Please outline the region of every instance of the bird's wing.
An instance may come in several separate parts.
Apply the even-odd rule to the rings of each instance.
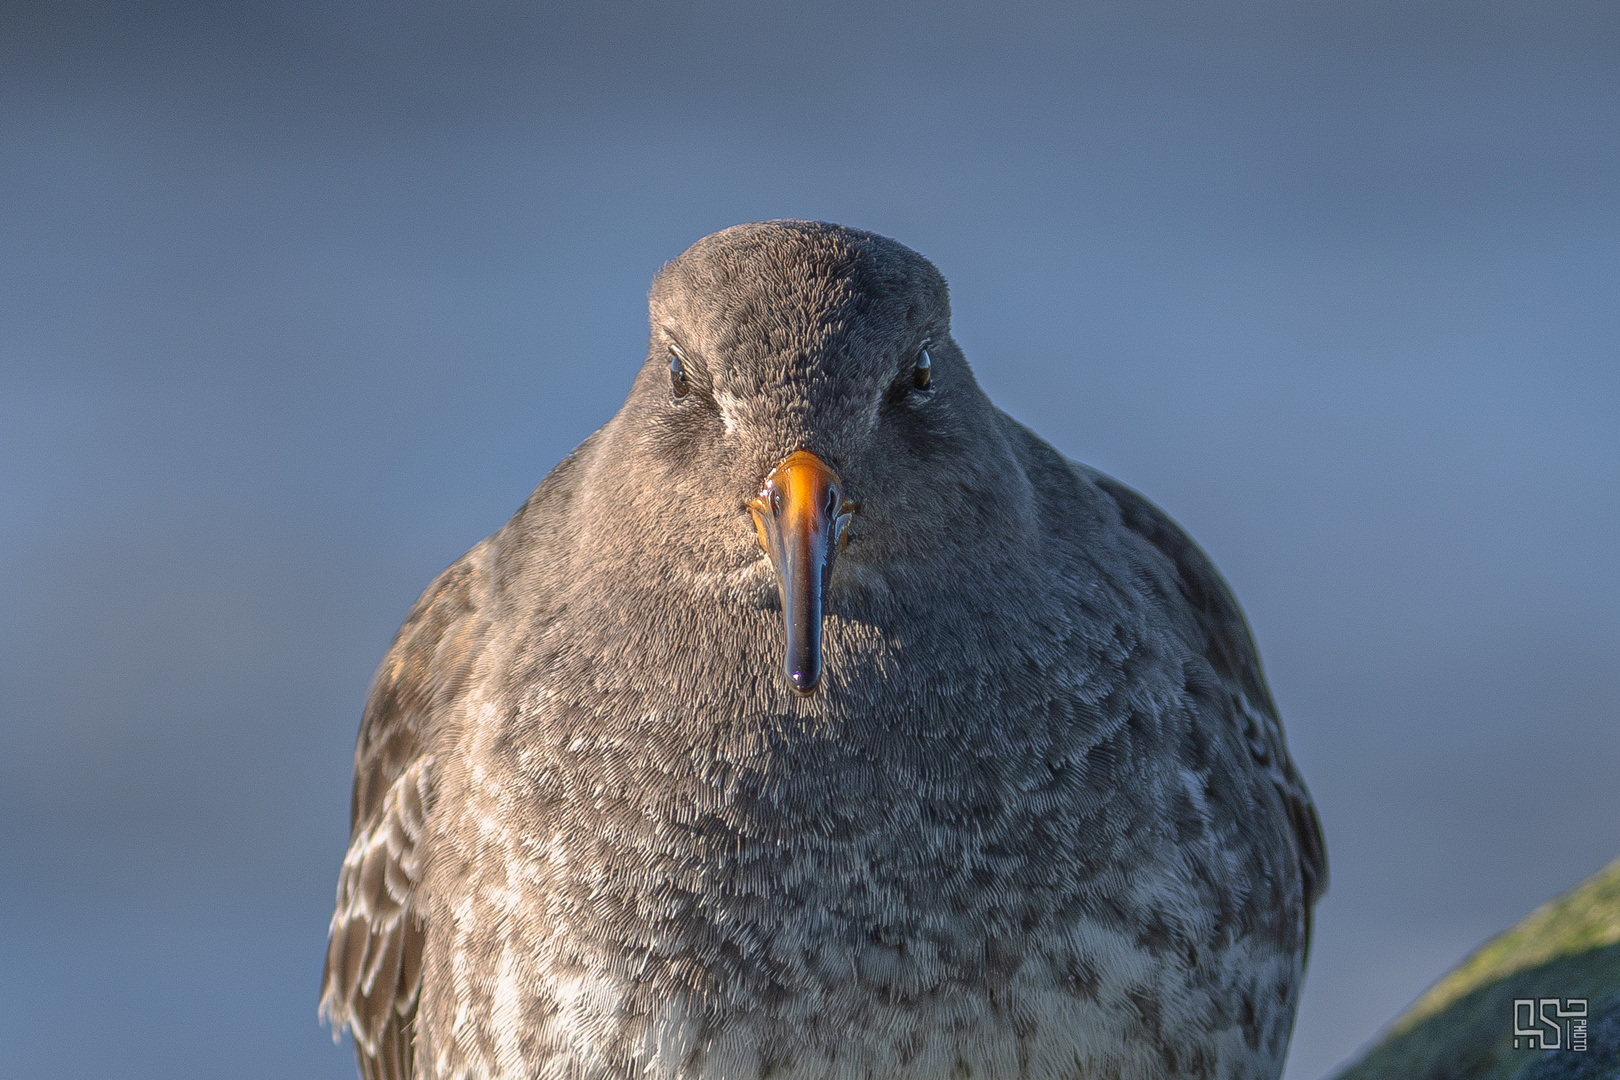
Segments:
[[[1328,885],[1325,846],[1318,815],[1307,789],[1288,753],[1279,715],[1265,681],[1251,632],[1230,590],[1205,553],[1166,514],[1134,490],[1098,473],[1091,478],[1117,505],[1124,525],[1156,548],[1173,566],[1180,589],[1204,637],[1204,654],[1228,691],[1233,721],[1240,725],[1251,755],[1272,779],[1289,816],[1305,902],[1307,942],[1310,930],[1310,909]]]
[[[408,1080],[414,1073],[412,1034],[421,983],[424,927],[415,896],[426,848],[427,817],[434,797],[434,750],[444,711],[465,685],[487,623],[475,606],[484,544],[445,571],[419,598],[382,663],[369,696],[356,749],[351,840],[341,872],[323,979],[321,1014],[340,1030],[346,1025],[353,1034],[361,1073],[368,1080]]]

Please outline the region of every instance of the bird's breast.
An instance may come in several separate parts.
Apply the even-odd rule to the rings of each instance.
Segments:
[[[940,655],[885,683],[915,644],[856,621],[829,634],[829,679],[814,700],[776,692],[775,662],[757,676],[731,673],[692,692],[672,692],[575,636],[557,655],[570,677],[534,681],[553,689],[494,704],[468,724],[467,767],[446,778],[430,891],[439,917],[431,923],[421,1031],[441,1032],[444,1074],[492,1075],[557,1070],[592,1078],[634,1071],[673,1077],[835,1076],[851,1069],[930,1079],[968,1068],[981,1077],[1074,1075],[1076,1055],[1102,1074],[1161,1076],[1169,1030],[1216,1045],[1244,1007],[1222,972],[1257,969],[1286,989],[1294,958],[1230,965],[1233,942],[1211,919],[1224,900],[1188,894],[1188,881],[1222,892],[1226,856],[1207,839],[1179,847],[1165,836],[1161,735],[1102,677],[1010,680]],[[703,653],[749,657],[762,648],[749,624],[705,641]],[[1269,986],[1245,991],[1256,1000],[1286,1001]],[[463,1032],[456,1017],[487,1017]]]

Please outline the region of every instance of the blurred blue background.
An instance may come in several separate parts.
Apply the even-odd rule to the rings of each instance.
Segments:
[[[1246,607],[1327,831],[1333,868],[1288,1076],[1308,1080],[1332,1068],[1471,946],[1620,853],[1620,97],[1620,6],[1604,2],[1405,2],[753,3],[98,3],[5,4],[0,33],[0,1076],[30,1078],[351,1077],[354,1065],[314,1017],[325,930],[346,834],[351,749],[368,678],[413,597],[439,569],[503,522],[558,458],[615,411],[645,350],[644,290],[659,265],[714,228],[771,216],[827,218],[892,235],[931,257],[952,282],[958,334],[990,395],[1069,454],[1114,473],[1169,509],[1214,556]]]

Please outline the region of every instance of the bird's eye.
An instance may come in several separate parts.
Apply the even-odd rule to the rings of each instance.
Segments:
[[[669,371],[673,393],[676,398],[684,398],[689,390],[689,381],[679,351],[671,346],[670,352]]]
[[[919,390],[927,389],[931,381],[931,360],[927,350],[923,348],[913,369],[913,376],[912,381],[915,388]]]

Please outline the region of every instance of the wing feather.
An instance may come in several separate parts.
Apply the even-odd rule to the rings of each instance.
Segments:
[[[421,988],[424,928],[416,894],[424,863],[434,788],[434,748],[446,708],[464,687],[487,627],[473,603],[485,546],[480,545],[437,578],[413,608],[379,669],[370,694],[356,750],[351,839],[341,870],[324,974],[320,1012],[339,1031],[346,1027],[353,1035],[361,1073],[367,1080],[410,1080],[414,1073],[413,1029]]]

